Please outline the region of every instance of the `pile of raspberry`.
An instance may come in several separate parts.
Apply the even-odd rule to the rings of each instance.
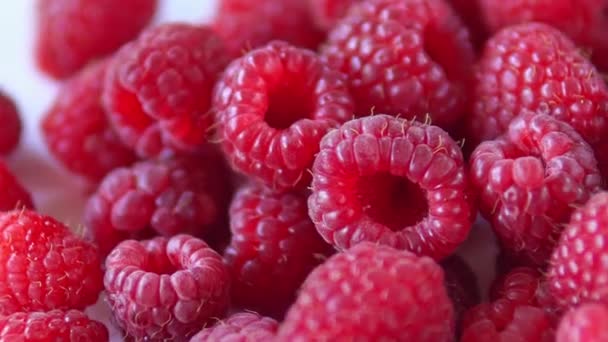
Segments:
[[[155,22],[158,1],[37,0],[35,59],[41,72],[62,82],[39,127],[50,155],[71,174],[84,180],[91,191],[83,212],[83,225],[71,227],[36,210],[36,198],[11,170],[11,154],[22,153],[18,145],[22,127],[17,105],[6,93],[0,94],[0,195],[0,341],[108,341],[111,330],[132,341],[441,341],[608,342],[608,191],[603,190],[608,178],[608,86],[602,73],[608,69],[608,0],[221,0],[212,23]],[[97,322],[99,307],[112,316]]]

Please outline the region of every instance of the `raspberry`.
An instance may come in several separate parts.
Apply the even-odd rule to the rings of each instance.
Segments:
[[[278,194],[260,185],[251,184],[243,187],[235,195],[230,210],[232,241],[224,253],[224,257],[232,274],[232,297],[235,303],[248,309],[278,316],[295,300],[296,291],[313,268],[318,265],[329,252],[329,247],[318,234],[308,215],[305,195],[293,193]]]
[[[83,70],[73,78],[63,85],[53,105],[46,114],[42,122],[42,131],[50,152],[71,171],[83,175],[93,181],[98,181],[115,168],[129,164],[134,161],[134,154],[121,143],[107,121],[106,114],[101,104],[101,98],[102,88],[107,62],[101,62]]]
[[[344,249],[362,241],[372,241],[440,259],[451,254],[466,238],[472,225],[473,210],[462,154],[458,145],[441,128],[383,115],[377,115],[350,121],[326,135],[321,142],[321,150],[314,163],[313,170],[312,194],[309,199],[309,213],[320,234],[339,249]]]
[[[365,242],[332,257],[310,274],[302,287],[297,301],[290,309],[278,332],[278,341],[307,341],[312,339],[322,341],[348,340],[367,341],[450,341],[453,335],[453,308],[444,286],[443,270],[429,257],[419,257],[409,252]]]
[[[482,18],[479,0],[447,0],[447,1],[461,18],[468,28],[473,42],[476,48],[482,47],[487,39],[488,33]]]
[[[367,115],[372,111],[409,118],[430,116],[434,123],[443,126],[453,123],[464,113],[466,101],[466,88],[468,84],[474,59],[474,53],[467,30],[452,9],[442,0],[370,0],[353,7],[348,18],[341,22],[330,32],[328,40],[322,49],[322,54],[330,66],[343,72],[348,76],[350,89],[356,101],[356,114]]]
[[[466,329],[460,342],[480,342],[495,341],[506,342],[510,341],[533,342],[549,342],[553,341],[553,331],[549,320],[543,310],[532,306],[522,305],[514,309],[513,316],[509,324],[502,329],[498,329],[490,320],[480,320]]]
[[[124,46],[115,56],[107,71],[103,96],[104,104],[120,138],[141,157],[156,156],[165,148],[187,151],[196,150],[208,137],[208,132],[213,125],[213,116],[210,111],[212,88],[219,74],[228,62],[227,55],[222,42],[216,34],[206,27],[175,23],[161,25],[147,30],[136,40]]]
[[[476,148],[471,157],[471,170],[470,177],[479,194],[481,211],[492,223],[494,229],[503,247],[508,251],[519,255],[535,265],[542,265],[546,263],[561,232],[561,225],[567,222],[574,205],[583,204],[593,192],[599,190],[601,179],[592,150],[569,125],[545,114],[525,113],[513,120],[505,135],[495,140],[485,142]]]
[[[165,160],[151,160],[139,162],[128,168],[118,168],[109,173],[101,183],[96,193],[91,196],[85,208],[85,220],[88,235],[99,245],[102,255],[106,255],[118,242],[130,238],[146,238],[156,234],[171,236],[180,233],[186,233],[199,236],[222,225],[230,195],[229,186],[224,175],[223,161],[218,157],[210,154],[199,158],[176,157]]]
[[[315,22],[319,28],[326,30],[332,29],[337,24],[339,20],[345,16],[349,8],[355,4],[360,2],[363,0],[309,0]]]
[[[102,287],[102,274],[100,262],[96,248],[72,234],[66,226],[50,217],[44,216],[28,210],[0,213],[0,316],[22,311],[26,312],[39,310],[68,309],[83,309],[87,306],[96,302]]]
[[[279,325],[275,320],[267,317],[262,317],[255,313],[245,312],[234,314],[225,320],[218,323],[212,327],[205,328],[191,339],[190,342],[230,341],[255,342],[267,342],[272,341]]]
[[[0,155],[6,155],[12,152],[16,148],[19,143],[22,129],[22,125],[18,110],[13,100],[6,94],[0,91],[0,122],[3,124],[0,124]]]
[[[125,330],[126,335],[137,340],[168,340],[189,338],[203,326],[222,316],[228,308],[229,294],[229,274],[220,256],[203,241],[187,235],[177,235],[169,239],[162,237],[139,242],[132,240],[121,242],[107,258],[104,282],[108,300],[118,325]]]
[[[297,46],[314,50],[324,38],[323,32],[316,28],[307,4],[307,0],[219,0],[219,8],[213,23],[214,30],[225,40],[228,49],[233,56],[238,56],[250,50],[264,45],[274,40],[282,40]]]
[[[463,316],[466,310],[478,304],[481,297],[476,275],[466,262],[458,256],[454,255],[440,262],[445,274],[445,283],[448,295],[452,301],[455,310],[456,330],[457,337],[461,333],[461,329]]]
[[[4,162],[0,161],[0,189],[3,189],[0,193],[0,212],[16,209],[24,207],[30,209],[34,207],[30,194],[13,174]]]
[[[5,341],[37,342],[50,341],[68,341],[91,342],[99,342],[108,341],[108,330],[102,323],[92,320],[83,313],[76,310],[63,311],[59,310],[44,312],[23,312],[15,313],[9,316],[0,317],[0,340]]]
[[[320,140],[327,131],[352,117],[354,108],[343,75],[330,69],[311,51],[294,47],[282,42],[274,42],[251,52],[232,63],[216,86],[214,102],[225,152],[235,169],[278,190],[283,190],[307,184],[310,178],[307,170],[312,164]]]
[[[121,0],[38,0],[36,10],[37,18],[36,49],[35,53],[38,67],[50,76],[61,79],[70,76],[91,61],[109,54],[133,38],[150,22],[156,11],[157,0],[131,0],[126,2]]]
[[[605,326],[605,322],[608,321],[608,309],[605,305],[599,304],[586,304],[572,310],[563,317],[558,327],[556,339],[557,342],[595,342],[608,341],[608,331]]]

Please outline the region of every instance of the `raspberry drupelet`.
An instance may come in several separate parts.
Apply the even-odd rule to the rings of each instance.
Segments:
[[[41,124],[42,132],[49,150],[66,168],[73,172],[84,176],[93,182],[101,180],[107,173],[116,168],[130,164],[136,159],[133,152],[125,146],[111,128],[101,102],[102,89],[104,77],[108,62],[103,61],[85,68],[62,86],[53,104],[44,117]]]
[[[139,340],[187,340],[204,326],[213,323],[224,315],[228,308],[229,300],[230,277],[221,257],[203,241],[187,235],[177,235],[170,238],[159,237],[149,240],[141,241],[127,240],[119,244],[106,259],[106,271],[104,281],[108,302],[113,310],[114,317],[127,336]]]
[[[234,341],[237,342],[268,342],[273,341],[279,324],[273,319],[261,316],[255,313],[249,312],[241,312],[232,315],[226,319],[220,321],[213,326],[205,328],[191,338],[190,342]]]
[[[307,171],[319,149],[319,142],[325,133],[353,116],[354,107],[343,75],[326,66],[314,52],[292,46],[283,42],[276,41],[253,51],[232,62],[216,86],[214,100],[220,134],[227,157],[236,170],[277,190],[286,190],[307,185],[311,177]]]
[[[22,129],[22,124],[18,109],[12,98],[4,92],[0,91],[0,155],[9,155],[18,145],[20,140]]]
[[[559,325],[556,335],[556,342],[599,342],[608,341],[608,331],[604,323],[608,321],[608,307],[603,304],[594,303],[590,304],[585,304],[573,309],[564,315]]]
[[[309,213],[319,232],[326,240],[341,250],[363,241],[372,241],[440,259],[449,255],[465,240],[472,226],[474,208],[460,147],[442,130],[438,127],[384,115],[378,115],[350,121],[325,136],[321,143],[321,148],[313,167],[312,194],[309,198]]]
[[[24,208],[32,209],[34,206],[30,193],[28,192],[3,161],[0,161],[0,211],[7,211],[15,209]]]
[[[116,131],[125,144],[136,152],[139,157],[147,158],[159,155],[165,148],[188,152],[197,150],[208,138],[214,123],[213,116],[210,112],[212,88],[218,76],[228,62],[228,56],[219,36],[207,27],[176,23],[169,23],[148,29],[141,34],[138,39],[122,47],[112,59],[107,71],[103,95],[103,102]]]

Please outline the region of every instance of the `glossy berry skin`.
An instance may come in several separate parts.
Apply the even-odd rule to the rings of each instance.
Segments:
[[[102,278],[101,263],[96,248],[72,233],[66,226],[52,218],[27,210],[18,210],[0,213],[0,315],[9,315],[16,312],[44,311],[56,309],[82,309],[96,302],[102,287]]]
[[[608,319],[608,308],[602,304],[593,303],[591,304],[585,304],[573,309],[564,315],[559,325],[556,335],[556,342],[601,342],[608,341],[608,332],[604,324]]]
[[[0,211],[7,211],[22,208],[35,208],[30,194],[15,176],[5,163],[0,161],[0,189],[3,189],[0,193]]]
[[[371,241],[439,259],[450,255],[467,236],[472,225],[473,207],[462,154],[458,145],[442,130],[438,127],[384,115],[377,115],[350,121],[325,136],[313,167],[312,193],[309,199],[309,214],[323,238],[341,251],[363,241]]]
[[[467,93],[474,57],[474,52],[468,32],[463,24],[450,6],[442,0],[372,0],[358,4],[351,9],[350,14],[329,33],[328,40],[321,50],[322,55],[332,67],[348,75],[350,89],[356,102],[356,114],[362,117],[376,112],[407,118],[417,118],[423,122],[428,115],[433,124],[444,126],[452,124],[462,116],[466,107]]]
[[[330,249],[317,232],[314,225],[308,216],[306,196],[298,193],[289,193],[279,194],[261,185],[249,184],[240,189],[235,195],[230,210],[230,226],[233,239],[223,254],[233,277],[232,296],[233,304],[268,315],[281,316],[295,298],[296,292],[310,271],[324,260],[329,253]]]
[[[304,186],[311,180],[308,171],[319,148],[318,144],[325,133],[352,117],[354,106],[343,75],[334,71],[322,62],[315,53],[277,41],[255,50],[232,62],[215,88],[214,105],[224,150],[233,167],[238,171],[277,190],[285,190]]]
[[[186,339],[192,336],[204,325],[213,323],[218,317],[222,317],[228,308],[230,279],[229,274],[220,256],[203,241],[187,235],[177,235],[168,239],[163,237],[142,241],[127,240],[118,245],[106,259],[106,271],[104,281],[108,303],[112,307],[115,320],[128,336],[137,340],[154,339],[161,340]]]
[[[18,146],[22,130],[22,124],[18,109],[13,99],[1,91],[0,92],[0,155],[8,155]]]
[[[209,113],[211,104],[211,92],[218,75],[228,62],[228,57],[220,38],[210,28],[179,23],[168,23],[148,29],[141,34],[138,39],[122,47],[112,60],[106,75],[103,97],[103,102],[115,129],[122,141],[141,157],[146,158],[159,155],[165,148],[185,152],[195,151],[206,141],[214,123],[213,116]]]
[[[419,257],[409,252],[396,250],[390,247],[364,242],[345,252],[334,255],[310,274],[301,289],[296,303],[290,308],[284,321],[280,326],[277,338],[282,341],[307,341],[312,339],[326,341],[344,340],[363,341],[451,341],[453,334],[453,308],[444,286],[443,271],[433,260],[427,257]]]
[[[492,224],[502,246],[510,253],[516,254],[535,265],[545,265],[561,232],[563,224],[567,222],[574,206],[583,204],[593,192],[600,190],[601,178],[592,149],[569,125],[545,114],[525,113],[513,120],[506,134],[495,140],[484,142],[475,149],[470,160],[471,167],[470,178],[478,192],[481,212]]]
[[[122,143],[112,129],[107,118],[106,113],[101,104],[101,98],[103,82],[108,62],[104,61],[88,67],[80,72],[62,86],[53,104],[43,118],[41,128],[49,151],[68,169],[73,172],[84,176],[94,182],[101,180],[107,173],[116,168],[130,164],[136,159],[133,152]]]
[[[101,342],[109,342],[108,332],[107,328],[100,322],[90,319],[82,312],[75,310],[62,311],[60,310],[53,310],[45,312],[20,312],[0,318],[0,341],[7,341],[35,342],[58,341]]]
[[[274,337],[278,328],[278,322],[270,318],[261,316],[252,312],[240,312],[230,316],[226,319],[220,321],[213,326],[205,328],[191,338],[190,342],[205,342],[220,341],[243,342],[267,342],[274,341]]]
[[[116,0],[37,0],[36,11],[36,20],[37,26],[35,52],[38,67],[48,75],[60,79],[67,78],[92,61],[112,53],[122,45],[137,36],[142,29],[149,23],[156,11],[157,0],[131,0],[127,2]]]

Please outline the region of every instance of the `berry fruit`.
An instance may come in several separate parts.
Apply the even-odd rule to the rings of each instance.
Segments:
[[[345,16],[349,8],[354,4],[361,2],[363,0],[309,0],[315,22],[319,28],[326,30],[330,30],[337,24],[339,20]]]
[[[608,320],[608,307],[602,304],[586,304],[572,310],[563,317],[559,325],[556,336],[556,342],[601,342],[608,341],[608,331],[604,323]]]
[[[263,317],[255,313],[249,312],[240,312],[232,315],[226,319],[215,324],[214,326],[205,328],[194,336],[189,342],[235,341],[233,342],[269,342],[274,340],[274,336],[278,328],[278,323],[273,319],[267,317]]]
[[[22,129],[22,124],[17,107],[13,100],[6,94],[0,91],[0,155],[8,155],[18,146],[21,135]]]
[[[7,211],[15,209],[24,208],[32,209],[34,206],[30,194],[13,174],[6,164],[0,160],[0,189],[3,189],[0,193],[0,211]]]

